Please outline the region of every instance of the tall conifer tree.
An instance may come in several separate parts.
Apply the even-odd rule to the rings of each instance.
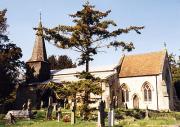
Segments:
[[[75,83],[73,82],[72,84],[80,86],[76,90],[76,92],[82,92],[82,90],[84,94],[82,95],[83,103],[82,111],[84,112],[84,117],[86,120],[90,110],[89,109],[88,104],[92,103],[90,100],[90,93],[94,93],[98,95],[102,92],[101,87],[97,85],[96,81],[100,81],[100,80],[93,77],[89,72],[89,63],[93,60],[93,56],[97,54],[101,48],[108,48],[112,47],[119,48],[119,46],[123,50],[131,51],[134,47],[132,42],[128,43],[123,41],[117,41],[116,38],[117,37],[122,34],[126,34],[130,32],[130,31],[134,31],[139,34],[140,34],[140,30],[144,28],[143,26],[140,27],[136,26],[132,26],[125,28],[117,28],[116,29],[117,25],[113,20],[106,20],[106,17],[110,14],[111,10],[110,10],[103,12],[95,9],[95,6],[90,5],[88,1],[85,5],[84,3],[82,10],[78,11],[74,14],[70,15],[71,18],[73,18],[74,26],[60,25],[56,27],[50,29],[48,28],[44,28],[45,33],[45,37],[48,41],[53,40],[53,44],[58,47],[64,49],[71,49],[80,53],[79,62],[78,60],[78,65],[86,65],[85,71],[80,74],[79,78],[84,79],[84,81],[79,81]],[[72,88],[76,88],[78,87],[69,87]]]

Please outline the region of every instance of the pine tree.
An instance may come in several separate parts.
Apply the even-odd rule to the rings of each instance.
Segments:
[[[87,116],[90,110],[89,111],[88,105],[90,102],[90,93],[96,91],[96,89],[101,89],[100,85],[96,85],[98,84],[91,82],[94,78],[89,72],[89,63],[93,60],[93,56],[97,54],[101,48],[111,48],[109,47],[122,48],[122,50],[125,50],[130,51],[135,48],[134,47],[132,42],[128,43],[123,41],[118,41],[114,39],[120,35],[129,33],[130,31],[134,31],[139,34],[140,34],[140,30],[144,28],[145,27],[131,26],[125,29],[121,28],[114,28],[118,26],[117,25],[113,20],[105,20],[106,17],[110,14],[111,10],[110,10],[103,12],[95,9],[95,6],[90,5],[88,1],[85,5],[84,3],[82,10],[78,11],[74,14],[70,15],[71,18],[73,18],[74,26],[59,25],[56,27],[50,29],[48,28],[44,28],[45,33],[45,37],[48,41],[53,40],[53,44],[58,47],[64,49],[71,49],[75,51],[80,53],[79,62],[78,60],[78,65],[86,65],[85,72],[80,73],[80,77],[84,80],[72,84],[78,84],[78,88],[80,88],[76,91],[81,91],[82,89],[84,94],[83,97],[83,101],[84,107],[83,105],[84,118],[87,119]],[[101,90],[95,94],[100,94]],[[98,86],[94,90],[95,85]]]
[[[95,9],[95,6],[90,5],[87,1],[87,3],[83,5],[83,9],[69,16],[73,18],[74,26],[59,25],[59,26],[49,29],[48,28],[44,28],[46,34],[45,38],[50,41],[50,40],[54,40],[54,45],[55,45],[60,48],[67,49],[71,49],[80,53],[81,54],[80,56],[78,65],[86,65],[86,72],[90,71],[89,70],[89,62],[93,60],[93,56],[96,55],[101,48],[105,47],[110,48],[108,47],[113,47],[117,48],[120,47],[124,50],[131,51],[134,47],[132,42],[128,43],[121,41],[114,40],[109,42],[109,41],[122,34],[126,34],[133,30],[139,34],[140,34],[140,30],[144,28],[144,27],[131,26],[127,28],[123,29],[124,28],[113,29],[115,30],[110,31],[110,27],[112,26],[117,27],[116,23],[112,20],[104,20],[102,19],[106,18],[111,11],[109,10],[105,12],[101,12],[101,11]]]

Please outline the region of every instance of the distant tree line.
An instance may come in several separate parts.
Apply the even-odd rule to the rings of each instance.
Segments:
[[[53,70],[59,70],[68,68],[72,68],[76,67],[76,64],[72,62],[71,58],[70,58],[66,55],[54,56],[56,55],[52,55],[48,57],[48,61],[50,64],[50,69]]]

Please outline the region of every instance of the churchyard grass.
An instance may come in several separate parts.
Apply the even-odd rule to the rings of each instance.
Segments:
[[[3,119],[5,115],[4,114],[0,114],[0,127],[3,127],[4,125],[4,120]]]
[[[34,120],[26,121],[22,120],[24,121],[19,121],[14,125],[8,126],[11,127],[96,127],[96,122],[90,121],[80,121],[79,119],[75,125],[71,125],[71,123],[69,122],[61,122],[63,121],[57,122],[57,120],[51,120],[47,121],[39,120]]]
[[[148,126],[159,127],[163,125],[180,125],[180,112],[169,112],[171,113],[167,113],[167,115],[162,115],[162,113],[153,114],[153,117],[152,117],[148,119],[134,119],[134,117],[127,117],[124,119],[118,120],[117,119],[115,123],[116,123],[115,127],[144,127]],[[97,125],[97,120],[91,121],[83,121],[79,119],[81,118],[77,118],[77,121],[75,125],[71,125],[71,122],[63,122],[62,120],[59,122],[56,121],[58,120],[45,120],[45,112],[43,111],[38,111],[38,112],[35,119],[29,120],[17,120],[16,124],[12,125],[6,125],[6,127],[96,127]],[[4,127],[4,124],[1,118],[0,123],[0,127]],[[71,111],[69,110],[64,110],[62,111],[66,114]],[[107,117],[106,120],[106,125],[108,125],[107,121]],[[4,116],[2,115],[0,115],[0,116]]]
[[[45,111],[38,111],[38,112],[35,119],[27,120],[18,120],[17,119],[16,124],[12,125],[5,125],[8,127],[94,127],[98,124],[97,123],[96,121],[83,121],[79,119],[81,118],[77,118],[77,121],[75,125],[71,125],[71,122],[63,122],[61,119],[59,123],[57,120],[46,120],[45,117]],[[63,115],[68,114],[70,115],[70,110],[63,109]],[[55,116],[55,112],[53,112],[53,116]]]
[[[148,126],[155,127],[160,127],[164,125],[164,126],[167,125],[165,126],[170,125],[180,125],[180,121],[176,120],[173,118],[165,118],[167,119],[163,118],[153,119],[149,118],[151,119],[146,119],[138,120],[132,121],[134,120],[128,119],[120,120],[118,126],[129,127],[144,127]]]

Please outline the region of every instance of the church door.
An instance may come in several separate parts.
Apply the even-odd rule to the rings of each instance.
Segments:
[[[134,109],[138,109],[139,107],[139,99],[137,95],[136,94],[133,98],[133,105]]]

